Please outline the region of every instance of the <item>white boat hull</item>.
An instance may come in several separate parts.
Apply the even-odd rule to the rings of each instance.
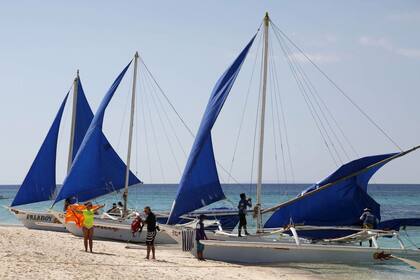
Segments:
[[[94,238],[97,239],[112,240],[128,242],[137,243],[145,243],[147,233],[145,229],[140,233],[138,233],[133,237],[131,229],[131,224],[127,222],[122,221],[106,220],[108,219],[95,218],[94,227]],[[155,243],[160,244],[176,244],[176,241],[167,234],[165,230],[160,230],[156,236]],[[65,223],[66,229],[74,235],[82,237],[83,235],[82,229],[78,227],[74,222]]]
[[[42,230],[52,231],[65,232],[67,231],[64,225],[51,213],[34,211],[29,211],[11,208],[10,210],[14,213],[17,218],[25,227],[29,229]]]
[[[393,258],[386,260],[380,260],[374,257],[379,253],[389,254],[413,260],[420,261],[420,250],[412,249],[384,248],[377,248],[363,247],[352,245],[334,245],[302,244],[298,245],[292,241],[271,240],[264,237],[251,235],[243,238],[233,237],[206,232],[209,240],[200,241],[205,245],[204,256],[206,259],[236,263],[259,264],[289,263],[293,262],[300,263],[327,263],[350,264],[358,264],[362,263],[371,264],[389,262],[396,262],[397,260]],[[164,225],[165,230],[181,245],[186,240],[183,240],[182,227]],[[196,248],[193,234],[192,236],[193,240],[188,242],[193,246],[191,253],[196,256]]]
[[[270,242],[254,242],[232,241],[208,240],[202,241],[205,246],[204,258],[215,260],[238,263],[258,264],[271,263],[288,263],[292,262],[305,263],[344,263],[349,264],[368,263],[366,264],[388,262],[396,259],[386,260],[379,260],[375,258],[375,254],[383,252],[384,253],[415,260],[420,260],[420,250],[391,249],[379,248],[373,248],[353,246],[325,245],[307,244],[297,245],[292,243]],[[192,253],[195,254],[195,249]]]

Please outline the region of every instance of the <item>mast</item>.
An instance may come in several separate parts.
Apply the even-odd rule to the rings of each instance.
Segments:
[[[73,102],[72,109],[72,114],[71,129],[70,136],[69,151],[68,158],[67,173],[69,173],[72,164],[73,158],[73,150],[75,131],[76,121],[77,109],[78,89],[79,74],[79,70],[77,70],[77,73],[73,83],[73,99],[72,104]]]
[[[131,153],[132,143],[133,131],[133,127],[135,108],[135,94],[136,88],[137,70],[138,60],[139,56],[137,51],[134,57],[134,64],[133,77],[132,90],[131,107],[130,122],[129,127],[128,148],[126,166],[127,166],[126,170],[125,187],[123,195],[124,204],[123,209],[123,215],[126,215],[127,211],[128,189],[129,180],[130,172],[130,165]]]
[[[270,20],[267,11],[264,20],[264,41],[263,64],[261,102],[260,127],[259,143],[258,166],[258,172],[256,194],[256,206],[255,206],[257,214],[257,232],[260,232],[262,228],[261,199],[262,174],[263,162],[264,135],[265,117],[266,96],[267,84],[267,78],[268,56],[268,29]]]

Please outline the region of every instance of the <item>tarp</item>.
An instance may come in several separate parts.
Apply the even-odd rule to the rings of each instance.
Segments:
[[[116,79],[104,97],[91,123],[74,161],[69,173],[64,182],[63,186],[54,203],[64,199],[74,197],[79,201],[86,201],[122,188],[124,188],[125,182],[126,165],[124,163],[109,143],[102,131],[103,120],[105,111],[114,94],[131,63],[131,61],[123,70]],[[129,180],[129,185],[140,183],[140,180],[130,171]]]
[[[182,215],[225,198],[224,194],[221,187],[216,166],[211,135],[211,130],[221,110],[234,83],[246,56],[254,40],[255,35],[228,69],[224,73],[219,79],[212,92],[205,111],[185,168],[180,182],[177,194],[172,207],[170,215],[168,219],[168,224],[174,224],[178,219]]]
[[[27,174],[14,199],[11,205],[12,207],[36,202],[51,200],[56,188],[56,155],[58,134],[62,116],[69,93],[67,93],[44,140]]]
[[[82,213],[79,212],[82,211],[86,209],[86,205],[72,204],[74,205],[69,205],[66,210],[65,217],[65,223],[74,222],[80,229],[83,225],[84,221],[84,217]],[[94,211],[99,208],[99,205],[94,205],[93,204],[92,209]]]
[[[345,164],[325,179],[307,189],[298,197],[276,210],[263,226],[266,228],[276,228],[285,226],[291,223],[318,226],[350,226],[360,224],[359,220],[364,208],[370,208],[376,217],[380,220],[380,205],[372,198],[367,194],[367,186],[368,182],[375,172],[385,164],[380,162],[390,158],[396,154],[387,154],[364,157]],[[332,183],[332,186],[318,190],[318,188]],[[379,164],[369,169],[365,169],[374,164]],[[354,176],[350,176],[356,172],[361,172]]]

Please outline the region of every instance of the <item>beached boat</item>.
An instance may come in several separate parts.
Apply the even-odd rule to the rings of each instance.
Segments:
[[[56,198],[53,205],[60,201],[70,198],[74,198],[79,202],[85,202],[96,198],[119,190],[124,188],[124,193],[123,197],[124,201],[123,216],[124,220],[129,212],[127,208],[128,188],[129,186],[138,184],[142,182],[130,171],[130,163],[134,115],[136,82],[138,58],[137,52],[134,58],[134,64],[131,107],[129,134],[129,140],[126,165],[112,147],[102,130],[103,121],[106,109],[114,94],[132,62],[129,63],[118,76],[104,97],[92,120],[71,167],[61,189]],[[121,224],[120,219],[114,220],[109,216],[104,219],[97,217],[95,221],[95,238],[109,239],[127,241],[131,235],[131,230],[125,227],[125,222]],[[76,235],[80,235],[80,230],[71,222],[67,223],[64,221],[67,229],[72,233]],[[62,214],[53,212],[59,220]]]
[[[10,211],[14,213],[16,217],[26,228],[30,229],[43,230],[54,231],[65,232],[67,231],[65,227],[59,219],[58,219],[51,213],[40,211],[21,210],[16,208],[10,208]]]
[[[209,239],[201,241],[205,246],[205,258],[215,260],[236,263],[259,264],[292,263],[325,263],[348,264],[366,264],[397,263],[405,262],[418,268],[420,257],[420,250],[407,249],[396,231],[369,230],[334,228],[312,228],[312,230],[354,230],[356,233],[349,236],[337,239],[324,240],[319,243],[312,243],[305,239],[300,238],[297,234],[299,227],[289,227],[294,232],[292,238],[281,235],[284,230],[261,233],[256,235],[245,236],[241,238],[233,235],[207,232]],[[196,255],[193,242],[195,233],[193,224],[189,227],[181,226],[171,226],[165,225],[164,228],[182,245],[182,249]],[[382,237],[398,239],[401,248],[380,247],[377,240]],[[358,242],[373,240],[374,247],[361,247]]]
[[[17,206],[27,205],[38,202],[50,200],[54,198],[56,190],[56,154],[58,137],[62,114],[69,95],[67,92],[64,100],[44,141],[24,180],[17,193],[9,209],[26,228],[33,229],[59,231],[66,231],[65,227],[51,214],[46,211],[39,211],[17,208]],[[73,95],[72,118],[70,138],[67,170],[69,170],[83,139],[93,117],[93,114],[85,96],[78,72],[73,82]]]
[[[95,229],[95,239],[111,240],[118,241],[122,241],[134,243],[145,243],[146,239],[146,231],[141,231],[134,234],[132,233],[131,224],[131,218],[116,218],[105,214],[95,217],[94,231]],[[51,214],[65,226],[66,230],[76,236],[83,237],[83,232],[81,228],[77,226],[74,222],[66,222],[65,217],[63,213],[51,211]],[[176,242],[171,236],[167,234],[165,230],[160,230],[156,237],[155,242],[159,244],[175,244]]]
[[[133,83],[132,87],[130,123],[129,127],[127,160],[125,164],[111,147],[102,130],[103,118],[107,107],[131,63],[124,69],[106,94],[94,117],[76,157],[59,193],[56,198],[54,204],[71,196],[78,202],[88,201],[124,188],[123,197],[124,204],[122,211],[122,216],[118,217],[106,215],[100,215],[95,218],[95,238],[136,242],[145,242],[144,234],[133,236],[130,225],[135,215],[133,211],[127,208],[129,193],[129,186],[141,183],[139,179],[130,171],[130,164],[134,115],[135,107],[138,55],[136,52],[134,59]],[[220,219],[226,228],[234,228],[238,221],[234,210],[221,208],[222,209],[211,209],[204,212]],[[175,243],[164,231],[160,231],[156,239],[157,243]],[[70,233],[80,236],[82,231],[72,222],[65,222],[65,226]],[[202,211],[191,213],[179,218],[177,222],[187,222],[197,217]],[[156,213],[159,222],[166,223],[169,212],[163,213]],[[54,216],[64,222],[62,213],[51,211]]]
[[[263,160],[265,107],[266,99],[268,63],[268,32],[270,20],[267,13],[264,19],[262,75],[260,101],[260,125],[258,158],[257,197],[255,211],[257,222],[257,235],[241,237],[216,231],[207,234],[210,239],[202,241],[206,246],[205,257],[209,259],[243,263],[312,262],[356,263],[363,262],[379,262],[400,257],[418,260],[420,256],[420,249],[407,249],[393,230],[363,230],[359,227],[343,228],[343,226],[354,226],[358,224],[360,215],[365,207],[370,209],[380,219],[380,206],[367,192],[368,181],[381,167],[390,161],[405,155],[419,148],[418,146],[406,151],[360,158],[344,164],[328,177],[304,191],[296,198],[273,207],[261,209],[261,195]],[[177,225],[176,221],[180,216],[225,198],[218,176],[211,135],[212,128],[223,106],[258,32],[219,79],[214,88],[204,114],[193,146],[190,153],[168,221],[168,225],[161,226],[183,245],[183,249],[194,251],[194,223],[187,225]],[[381,248],[375,240],[383,236],[399,239],[401,248]],[[361,241],[371,240],[374,244],[373,248],[355,246]],[[261,214],[274,212],[264,225]],[[295,226],[295,224],[310,225],[311,229]],[[406,221],[399,221],[395,226],[399,229]],[[299,236],[298,231],[304,233],[305,241]],[[285,237],[284,233],[292,235],[292,239]],[[313,240],[323,241],[313,245]]]
[[[123,189],[123,203],[122,216],[116,218],[106,214],[95,217],[95,238],[123,241],[140,242],[145,242],[145,234],[132,235],[131,223],[136,214],[127,207],[129,193],[128,191],[130,186],[142,183],[130,170],[130,166],[136,93],[137,70],[139,57],[137,52],[133,60],[128,64],[118,76],[104,97],[100,105],[95,114],[79,150],[60,191],[53,204],[73,196],[79,202],[85,202],[116,191]],[[134,64],[133,75],[133,81],[131,95],[131,108],[129,128],[127,159],[125,164],[114,150],[106,138],[102,130],[103,118],[107,107],[125,74],[132,63]],[[76,226],[73,222],[66,222],[62,213],[50,211],[51,213],[64,223],[67,230],[77,236],[81,236],[81,229]],[[157,243],[174,243],[174,240],[163,231],[157,233],[156,239]]]

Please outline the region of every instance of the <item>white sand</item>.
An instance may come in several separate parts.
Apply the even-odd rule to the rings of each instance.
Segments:
[[[125,243],[102,241],[94,241],[94,254],[84,252],[83,245],[83,240],[68,233],[60,233],[30,230],[22,227],[0,227],[0,279],[112,279],[236,279],[262,279],[266,280],[273,279],[316,279],[315,274],[297,268],[244,266],[212,261],[200,262],[193,258],[191,254],[183,252],[177,247],[161,245],[157,247],[157,261],[145,260],[145,246],[134,246],[138,249],[127,249]]]

